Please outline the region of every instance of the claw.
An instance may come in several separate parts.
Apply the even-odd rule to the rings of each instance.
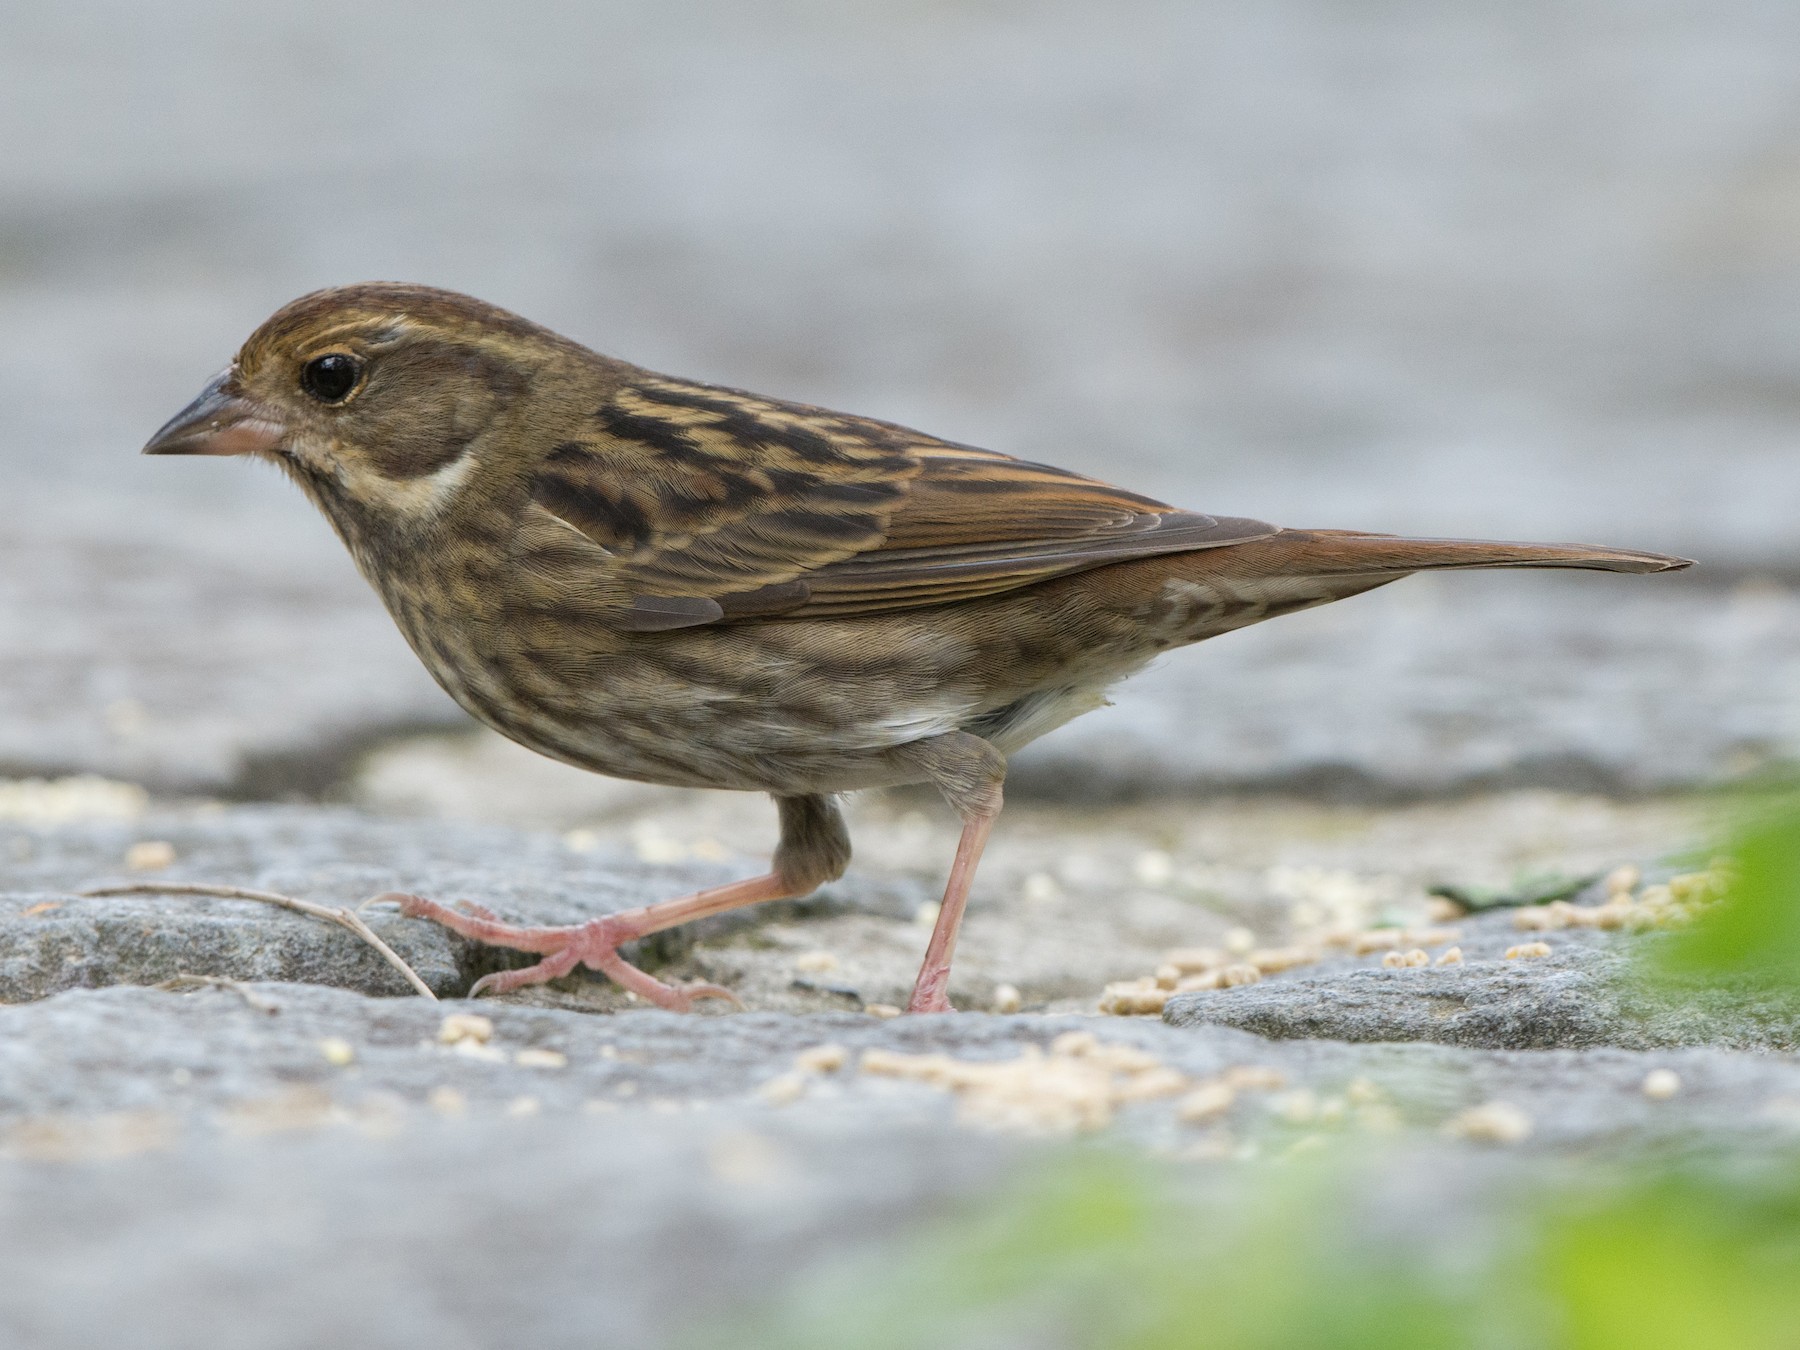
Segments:
[[[672,991],[681,997],[683,1003],[677,1010],[690,1012],[693,1002],[700,999],[715,999],[729,1002],[739,1011],[745,1010],[745,1005],[735,993],[719,985],[707,982],[693,982],[671,987]]]
[[[454,902],[456,908],[475,917],[491,922],[497,923],[502,922],[499,915],[491,909],[468,900]]]

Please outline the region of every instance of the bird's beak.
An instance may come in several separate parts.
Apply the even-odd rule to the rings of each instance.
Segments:
[[[234,455],[274,451],[280,447],[288,428],[265,408],[242,395],[234,388],[234,371],[229,368],[211,380],[198,397],[161,427],[144,447],[143,454]]]

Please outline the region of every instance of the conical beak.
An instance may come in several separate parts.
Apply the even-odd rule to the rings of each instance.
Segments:
[[[273,451],[279,448],[288,429],[260,405],[242,396],[233,387],[233,371],[229,368],[214,378],[197,398],[160,428],[142,450],[144,454],[231,455]]]

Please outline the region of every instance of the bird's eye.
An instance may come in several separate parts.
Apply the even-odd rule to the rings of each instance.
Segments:
[[[300,381],[305,392],[319,401],[329,404],[341,403],[356,387],[362,372],[362,363],[355,357],[342,353],[332,353],[320,356],[308,362],[302,369]]]

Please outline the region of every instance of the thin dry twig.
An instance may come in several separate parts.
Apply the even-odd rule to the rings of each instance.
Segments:
[[[138,894],[177,894],[253,900],[271,904],[335,923],[348,929],[376,950],[423,997],[436,1002],[436,996],[412,968],[354,912],[345,908],[324,906],[277,893],[233,886],[175,882],[145,882],[88,888],[77,892],[81,896],[94,898]]]
[[[219,988],[233,992],[240,996],[251,1009],[271,1015],[277,1014],[280,1010],[279,1004],[258,994],[245,982],[218,976],[182,973],[151,986],[159,990],[173,992],[194,988]]]

